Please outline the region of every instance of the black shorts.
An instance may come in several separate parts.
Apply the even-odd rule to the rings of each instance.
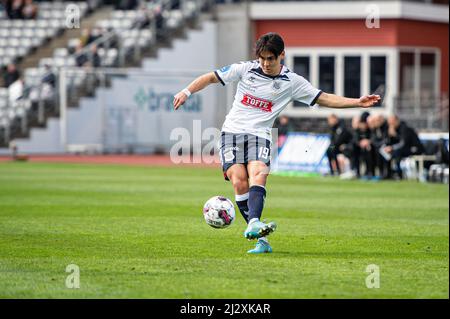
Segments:
[[[225,180],[229,180],[225,172],[234,164],[243,164],[247,165],[249,161],[253,161],[255,160],[263,162],[270,168],[271,146],[271,141],[267,139],[250,134],[243,133],[239,134],[230,133],[226,132],[222,132],[219,147],[219,152],[224,176]]]

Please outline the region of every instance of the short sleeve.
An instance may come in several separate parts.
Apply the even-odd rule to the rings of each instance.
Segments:
[[[224,85],[237,81],[241,79],[242,75],[250,69],[253,64],[252,62],[240,62],[242,63],[237,63],[222,67],[222,68],[217,70],[214,72],[216,76],[223,86]]]
[[[306,79],[299,75],[295,74],[292,81],[293,89],[292,99],[306,104],[312,106],[316,104],[317,100],[322,92],[322,91],[318,89],[311,85]]]

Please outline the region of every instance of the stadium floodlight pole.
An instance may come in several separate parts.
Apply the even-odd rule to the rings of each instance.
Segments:
[[[67,135],[66,131],[67,125],[67,96],[66,87],[67,89],[66,80],[66,71],[64,67],[60,67],[59,72],[59,79],[60,113],[60,144],[65,152],[67,148]]]

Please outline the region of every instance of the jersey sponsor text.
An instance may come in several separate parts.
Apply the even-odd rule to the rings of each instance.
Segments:
[[[268,112],[272,112],[272,109],[273,103],[270,101],[252,96],[248,94],[244,94],[241,103],[247,106],[260,109],[263,111]]]

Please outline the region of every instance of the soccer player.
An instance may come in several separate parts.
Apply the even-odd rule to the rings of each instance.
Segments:
[[[249,240],[257,239],[256,247],[247,253],[271,253],[272,249],[266,237],[277,228],[275,222],[267,223],[260,221],[266,195],[266,182],[269,172],[271,148],[271,129],[275,120],[280,113],[291,101],[295,100],[312,105],[318,104],[322,106],[333,108],[340,108],[371,107],[381,99],[379,95],[366,95],[359,98],[347,98],[324,92],[314,87],[303,77],[291,71],[281,63],[285,57],[284,42],[280,35],[273,33],[269,33],[260,37],[257,42],[255,51],[257,60],[238,63],[227,66],[215,71],[201,75],[192,82],[184,89],[175,95],[173,103],[175,111],[182,106],[190,95],[203,89],[210,84],[219,83],[223,85],[238,81],[237,90],[232,107],[223,124],[221,134],[220,155],[225,179],[231,181],[234,189],[236,203],[242,215],[248,224],[243,236]]]

